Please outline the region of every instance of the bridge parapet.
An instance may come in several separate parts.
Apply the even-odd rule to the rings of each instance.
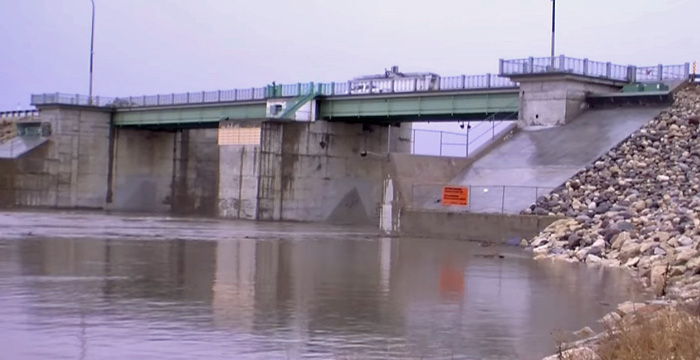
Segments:
[[[18,110],[14,111],[6,111],[0,112],[0,121],[5,120],[17,120],[21,119],[37,117],[40,115],[39,110]]]
[[[665,65],[661,64],[653,66],[620,65],[607,62],[594,61],[586,58],[582,59],[561,55],[553,57],[531,57],[522,59],[500,60],[499,67],[499,74],[506,77],[511,76],[547,73],[568,73],[616,81],[629,82],[647,82],[673,80],[687,80],[690,75],[690,63],[675,65]]]

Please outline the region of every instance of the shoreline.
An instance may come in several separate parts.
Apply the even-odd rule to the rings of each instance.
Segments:
[[[697,170],[700,166],[700,86],[692,84],[679,91],[673,104],[625,140],[549,194],[540,198],[522,214],[545,213],[551,216],[563,216],[526,243],[536,261],[544,260],[585,263],[593,267],[620,268],[627,270],[632,278],[653,295],[653,299],[640,303],[627,302],[617,305],[617,309],[604,317],[608,322],[621,323],[622,319],[640,312],[660,311],[666,313],[700,300],[700,175]],[[599,358],[593,350],[607,336],[605,331],[576,341],[570,355],[574,358]],[[558,359],[561,353],[545,359]]]

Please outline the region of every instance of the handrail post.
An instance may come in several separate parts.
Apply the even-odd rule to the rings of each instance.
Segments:
[[[331,88],[330,95],[335,95],[335,82],[331,82]]]
[[[416,139],[416,129],[412,129],[413,134],[412,139],[412,145],[413,151],[412,149],[412,154],[415,155]]]
[[[440,146],[439,155],[442,156],[443,137],[443,131],[440,131]]]
[[[462,89],[466,89],[466,75],[461,75],[461,87]]]
[[[505,205],[505,197],[506,187],[504,184],[503,188],[502,197],[502,204],[501,213],[504,213]]]
[[[583,61],[583,75],[588,75],[589,61],[589,59],[588,58],[584,58]]]
[[[217,102],[221,102],[221,90],[218,90],[217,97]]]
[[[486,76],[486,86],[487,88],[491,88],[491,73],[487,73]]]
[[[527,67],[529,67],[529,71],[526,70],[525,72],[533,73],[534,71],[534,57],[529,57],[528,60]]]
[[[206,92],[204,91],[202,91],[201,103],[205,103],[206,101],[206,97],[205,99]]]
[[[559,70],[562,71],[566,71],[566,58],[563,54],[559,56]]]
[[[627,68],[627,81],[631,83],[637,82],[636,81],[636,66],[632,65],[629,65]]]
[[[499,73],[500,75],[504,75],[504,59],[499,59]]]
[[[684,65],[684,70],[683,79],[686,80],[690,78],[690,63],[688,62],[687,61]]]
[[[662,81],[663,79],[663,71],[664,67],[663,64],[659,64],[658,66],[658,70],[657,79],[658,81]]]
[[[611,62],[607,62],[606,65],[606,78],[610,79],[611,77],[612,79],[612,64]]]

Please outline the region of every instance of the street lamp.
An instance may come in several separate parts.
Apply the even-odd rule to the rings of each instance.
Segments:
[[[95,5],[94,0],[91,0],[92,8],[91,36],[90,53],[90,58],[89,91],[88,105],[92,105],[93,83],[93,66],[94,44],[94,37],[95,15]]]
[[[552,66],[554,66],[555,48],[555,4],[556,0],[552,0],[552,24],[551,45],[551,58]]]

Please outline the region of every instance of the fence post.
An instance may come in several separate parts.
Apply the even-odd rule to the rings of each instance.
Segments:
[[[412,154],[414,154],[415,156],[416,150],[415,152],[416,142],[416,129],[412,129],[413,134],[412,141],[412,145],[413,149]]]
[[[157,97],[156,105],[160,105],[160,100],[161,96],[160,95],[156,95]]]
[[[234,96],[233,100],[236,101],[238,100],[238,89],[234,89]],[[189,96],[189,93],[188,94]]]
[[[583,75],[588,75],[589,60],[588,58],[584,58],[583,61]]]
[[[491,120],[492,126],[492,140],[496,139],[495,138],[495,120],[493,119]]]
[[[664,68],[663,64],[659,64],[658,66],[658,70],[657,79],[658,81],[662,81],[663,79],[663,68]]]
[[[504,75],[504,61],[503,59],[499,59],[499,73],[500,75]]]
[[[469,141],[469,137],[470,129],[471,127],[469,123],[467,123],[466,140],[466,157],[469,157],[469,145],[470,145]]]
[[[442,152],[443,138],[443,131],[440,131],[440,146],[439,155],[442,156]]]
[[[606,65],[606,78],[610,79],[612,76],[612,64],[611,62],[607,62]]]
[[[562,71],[566,71],[566,58],[563,54],[559,56],[559,70]]]
[[[502,197],[502,204],[501,213],[505,213],[505,197],[506,187],[504,184],[503,188]]]
[[[413,92],[414,92],[418,91],[417,86],[417,78],[414,78],[413,81]]]
[[[487,82],[486,86],[487,88],[491,88],[491,75],[492,74],[488,73],[486,75],[486,84]]]
[[[464,89],[466,88],[466,77],[465,75],[461,75],[461,88]]]
[[[220,102],[221,102],[221,90],[218,90],[217,97],[217,101]]]
[[[528,72],[533,73],[534,71],[534,59],[533,57],[529,57],[528,60],[527,67],[529,67],[529,71],[526,70],[525,72]]]
[[[146,97],[144,94],[142,97],[142,106],[146,106]]]
[[[636,82],[636,66],[630,65],[627,68],[627,78],[628,82],[632,82],[630,83]]]
[[[352,82],[350,81],[349,80],[347,84],[348,86],[348,95],[353,94],[351,93],[352,87]]]
[[[684,67],[684,71],[683,78],[685,79],[689,79],[690,77],[690,63],[688,62],[686,62]],[[693,80],[694,82],[694,79]]]

